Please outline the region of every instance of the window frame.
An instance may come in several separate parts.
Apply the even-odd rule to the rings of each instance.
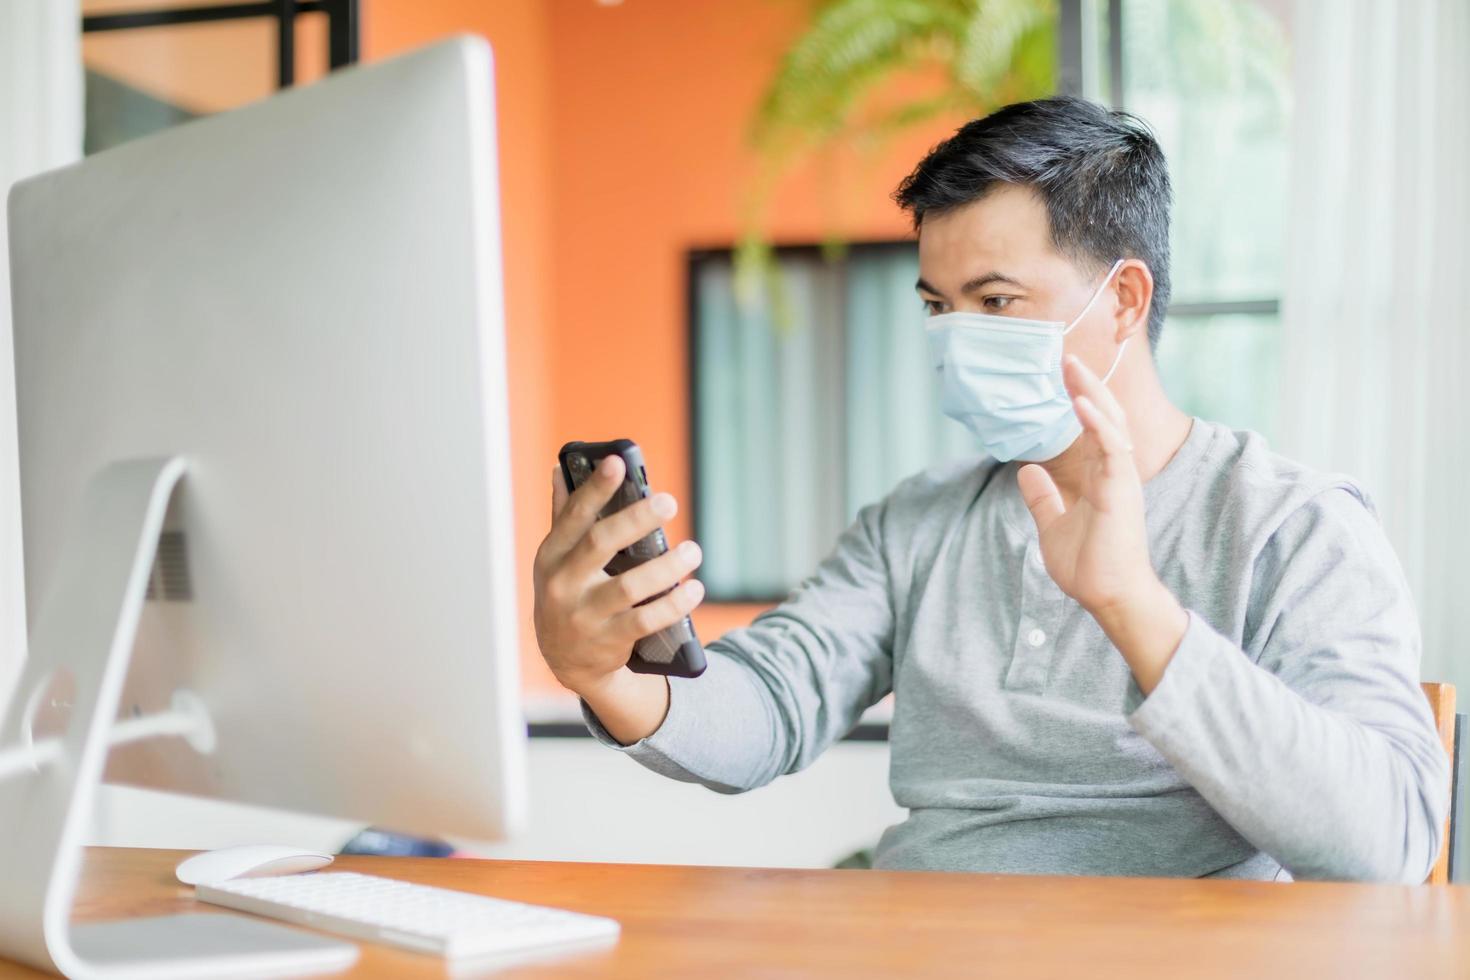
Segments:
[[[256,0],[256,2],[214,3],[197,6],[176,6],[153,9],[84,14],[81,19],[82,34],[144,28],[167,27],[228,20],[271,18],[277,21],[277,84],[282,90],[295,84],[296,18],[308,14],[325,14],[328,23],[327,36],[329,69],[334,70],[354,64],[359,60],[361,15],[359,0]]]
[[[1058,36],[1058,93],[1102,100],[1089,83],[1098,74],[1093,59],[1098,46],[1092,29],[1098,20],[1096,15],[1099,4],[1103,8],[1108,30],[1107,63],[1107,105],[1115,109],[1126,110],[1125,89],[1127,62],[1123,45],[1123,7],[1126,0],[1060,0]],[[1176,319],[1203,319],[1218,315],[1280,315],[1280,298],[1267,296],[1241,300],[1171,302],[1165,316]]]
[[[699,302],[697,287],[700,264],[713,260],[734,261],[737,244],[705,245],[686,249],[684,266],[685,282],[686,389],[685,394],[688,423],[686,449],[689,466],[689,497],[691,509],[691,528],[695,541],[705,541],[710,519],[702,503],[698,445],[702,416],[699,406]],[[878,238],[843,241],[838,261],[845,262],[853,251],[912,249],[917,248],[917,238],[899,239]],[[707,592],[707,602],[723,605],[753,605],[774,606],[785,600],[789,594],[729,593]],[[820,243],[787,241],[770,245],[770,253],[776,261],[788,256],[822,258],[831,246]],[[845,365],[840,377],[840,385],[845,395],[848,381]],[[839,313],[844,330],[845,344],[846,308]],[[791,589],[800,583],[792,582]]]

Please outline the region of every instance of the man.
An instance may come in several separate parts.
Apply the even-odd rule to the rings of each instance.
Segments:
[[[659,773],[735,793],[808,765],[872,704],[893,691],[891,790],[911,816],[885,833],[875,852],[878,867],[1013,872],[1423,881],[1439,850],[1448,768],[1418,683],[1419,629],[1403,576],[1362,491],[1343,478],[1317,474],[1269,452],[1260,437],[1187,416],[1167,400],[1152,357],[1168,301],[1168,175],[1160,147],[1137,120],[1081,100],[1059,98],[1012,106],[963,127],[921,162],[895,194],[917,226],[927,338],[946,412],[970,425],[990,456],[917,475],[862,512],[826,561],[783,605],[711,645],[704,677],[671,681],[622,669],[634,639],[678,620],[703,598],[694,579],[643,605],[697,567],[700,550],[691,542],[614,579],[600,571],[610,557],[674,515],[675,502],[663,493],[599,522],[594,518],[623,476],[615,459],[570,498],[556,478],[553,525],[538,554],[535,579],[537,640],[555,676],[583,699],[593,733]]]

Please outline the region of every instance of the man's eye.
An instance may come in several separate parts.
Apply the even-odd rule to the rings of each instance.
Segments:
[[[987,311],[994,312],[1000,312],[1005,310],[1013,301],[1015,297],[1007,296],[994,295],[985,297],[982,304]]]
[[[928,315],[935,316],[942,314],[943,310],[941,301],[931,300],[922,300],[923,306]]]

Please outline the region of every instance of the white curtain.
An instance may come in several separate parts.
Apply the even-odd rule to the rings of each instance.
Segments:
[[[695,284],[697,336],[696,386],[698,430],[695,434],[698,532],[707,557],[700,574],[711,594],[726,599],[779,597],[806,574],[842,530],[841,464],[843,432],[834,408],[841,394],[841,332],[839,276],[816,255],[783,260],[781,269],[790,324],[781,327],[765,304],[737,301],[733,266],[728,259],[710,258],[698,263]]]
[[[1470,316],[1470,67],[1470,3],[1460,0],[1296,0],[1293,35],[1296,99],[1283,329],[1281,449],[1297,459],[1359,477],[1373,496],[1418,600],[1424,634],[1423,679],[1453,681],[1470,697]]]
[[[10,187],[17,179],[76,160],[81,154],[83,123],[83,86],[80,53],[80,15],[77,0],[0,0],[0,710],[4,705],[25,654],[24,590],[20,532],[13,351],[10,315],[8,243],[5,201]]]
[[[969,431],[941,415],[923,333],[924,313],[912,289],[919,268],[915,246],[853,245],[841,261],[829,261],[815,252],[777,252],[787,323],[764,305],[737,301],[733,264],[728,256],[704,256],[695,265],[696,516],[698,534],[706,556],[700,575],[713,597],[763,601],[780,597],[811,573],[861,507],[886,495],[899,480],[938,462],[979,454]]]

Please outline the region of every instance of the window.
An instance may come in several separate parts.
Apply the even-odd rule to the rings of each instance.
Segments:
[[[695,532],[706,554],[699,576],[714,601],[777,600],[814,568],[861,506],[884,496],[900,479],[939,461],[977,453],[968,431],[941,414],[922,330],[925,313],[913,290],[919,262],[912,242],[851,245],[842,256],[826,257],[817,246],[777,249],[776,256],[783,291],[779,302],[748,303],[737,300],[732,254],[727,250],[694,253],[690,262]]]
[[[1289,106],[1287,0],[1108,0],[1091,4],[1094,32],[1082,32],[1082,93],[1137,114],[1151,125],[1168,158],[1175,199],[1172,218],[1172,300],[1156,356],[1166,388],[1175,402],[1190,413],[1272,436],[1277,394],[1278,315],[1284,260]]]
[[[179,0],[81,0],[86,95],[84,149],[88,155],[208,113],[226,110],[267,96],[273,89],[312,79],[358,60],[359,0],[317,0],[313,2],[237,3]]]
[[[902,478],[941,461],[978,453],[969,433],[941,415],[921,331],[924,314],[913,293],[918,258],[912,242],[852,245],[838,258],[814,246],[777,249],[782,296],[767,304],[737,302],[730,251],[695,252],[690,263],[695,534],[706,550],[701,577],[715,601],[778,599],[814,568],[862,505],[880,499]],[[1286,0],[1062,0],[1059,36],[1063,87],[1135,112],[1152,126],[1169,160],[1175,195],[1171,261],[1173,296],[1156,357],[1168,392],[1185,411],[1271,436],[1277,391],[1278,309],[1283,261],[1288,101]]]

